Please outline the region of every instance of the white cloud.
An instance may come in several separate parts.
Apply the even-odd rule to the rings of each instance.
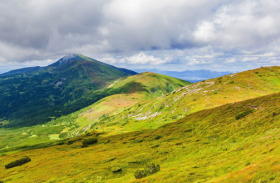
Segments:
[[[117,62],[117,60],[115,58],[111,57],[102,57],[104,58],[99,58],[98,60],[103,62],[113,64]]]
[[[147,55],[143,52],[140,53],[135,55],[134,55],[130,57],[126,57],[122,59],[121,60],[122,63],[135,64],[141,64],[156,65],[165,64],[170,62],[173,60],[169,57],[167,57],[163,59],[159,58],[149,55]]]
[[[199,25],[197,30],[194,32],[194,36],[198,41],[207,42],[212,40],[214,36],[215,31],[216,31],[214,26],[211,22],[205,21],[203,22]]]
[[[259,60],[259,57],[245,57],[241,60],[244,62],[248,62],[255,61]]]
[[[206,62],[202,60],[192,59],[190,59],[187,64],[187,65],[194,66],[192,65],[197,65],[206,64]]]
[[[237,61],[236,58],[227,58],[225,61],[225,63],[233,63]]]

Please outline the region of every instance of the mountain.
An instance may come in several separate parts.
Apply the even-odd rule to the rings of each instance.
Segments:
[[[6,126],[17,126],[19,125],[28,126],[36,124],[44,123],[55,117],[68,114],[91,104],[104,97],[110,94],[101,91],[117,79],[121,77],[128,76],[136,73],[128,70],[117,68],[82,55],[70,54],[60,59],[56,62],[46,67],[37,67],[20,69],[8,72],[0,75],[0,89],[1,93],[0,100],[1,105],[0,108],[0,121]]]
[[[19,69],[14,70],[1,74],[0,73],[0,77],[3,77],[13,75],[26,73],[39,71],[41,68],[42,67],[37,66],[35,67],[30,67]]]
[[[82,109],[78,116],[73,119],[78,127],[77,129],[67,132],[68,137],[80,135],[90,129],[99,128],[95,125],[101,121],[112,124],[107,120],[113,115],[120,114],[125,111],[130,107],[135,105],[141,102],[148,101],[158,97],[163,96],[175,90],[188,85],[192,83],[182,80],[159,74],[148,72],[144,72],[139,74],[125,78],[121,78],[117,80],[111,85],[108,87],[111,89],[120,89],[126,92],[109,96],[104,98],[88,107],[86,110]],[[122,117],[117,123],[124,127],[127,123],[127,117],[123,116]],[[66,116],[52,122],[58,124],[63,123],[64,118],[70,118]],[[115,129],[118,133],[122,133],[122,128]],[[70,117],[73,114],[69,114]],[[126,90],[123,88],[127,88]]]
[[[223,182],[227,183],[238,182],[280,182],[279,160],[280,146],[279,142],[280,100],[280,93],[278,93],[229,104],[210,109],[200,111],[189,115],[175,122],[156,129],[138,131],[111,136],[102,137],[102,130],[96,131],[71,139],[61,141],[55,145],[46,144],[40,146],[26,147],[25,151],[0,156],[0,172],[0,180],[11,182],[83,182],[164,182],[168,183],[179,182]],[[153,163],[160,166],[160,171],[139,179],[135,179],[135,173]],[[31,157],[31,162],[15,168],[5,169],[4,165],[25,156]],[[98,138],[98,142],[87,146],[83,146],[89,139]]]
[[[265,67],[207,80],[192,84],[163,75],[147,72],[132,76],[118,78],[96,93],[108,93],[108,96],[78,111],[60,117],[42,125],[18,128],[0,129],[0,173],[0,181],[5,182],[148,182],[274,182],[280,182],[279,164],[280,86],[280,67]],[[5,170],[5,165],[26,156],[30,157],[31,161],[21,166]],[[144,175],[142,179],[136,179],[136,175]],[[144,170],[150,172],[154,174],[145,174]],[[156,172],[153,163],[157,165]]]
[[[233,73],[228,71],[222,72],[207,70],[194,70],[176,71],[168,71],[157,69],[135,69],[133,70],[139,73],[143,72],[148,71],[165,75],[181,79],[189,81],[193,83],[209,79],[219,77],[226,75],[232,74]]]
[[[92,125],[100,120],[105,120],[109,115],[121,113],[129,107],[141,102],[147,101],[164,95],[184,86],[191,84],[186,81],[158,74],[147,72],[135,75],[121,78],[116,80],[107,87],[98,92],[110,94],[108,96],[103,98],[82,109],[66,115],[51,120],[50,122],[40,125],[18,128],[9,128],[9,130],[0,127],[0,150],[7,150],[19,146],[28,146],[44,142],[50,142],[48,141],[63,139],[83,134],[96,128],[96,126]],[[119,121],[123,126],[127,122],[125,117]],[[119,128],[114,130],[121,132],[122,128]]]
[[[174,122],[192,113],[206,109],[212,108],[226,104],[240,101],[270,94],[280,92],[280,66],[275,66],[273,67],[265,67],[224,76],[195,83],[185,86],[163,96],[139,103],[126,109],[126,111],[122,111],[118,113],[111,114],[105,118],[101,119],[97,122],[92,124],[96,128],[100,128],[102,125],[102,129],[110,134],[119,132],[115,130],[121,128],[123,132],[137,131],[143,129],[153,129],[168,123]],[[123,119],[126,119],[126,125],[122,124]]]

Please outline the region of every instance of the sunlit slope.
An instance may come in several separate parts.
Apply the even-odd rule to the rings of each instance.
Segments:
[[[114,133],[119,131],[115,129],[120,129],[123,131],[131,131],[143,129],[155,128],[167,123],[173,122],[189,114],[205,109],[216,107],[227,103],[231,103],[248,99],[273,93],[280,91],[280,67],[275,66],[273,67],[264,67],[253,70],[243,72],[229,75],[192,84],[179,89],[164,96],[159,97],[147,102],[143,102],[128,108],[123,112],[100,120],[95,124],[97,128],[101,127],[105,130]],[[125,125],[122,124],[126,121]]]
[[[12,71],[0,75],[0,104],[0,125],[7,127],[29,126],[46,123],[55,117],[69,114],[87,106],[109,95],[107,92],[99,92],[116,80],[122,77],[131,75],[136,73],[131,71],[118,68],[98,61],[82,55],[71,54],[60,59],[56,62],[48,66],[44,67],[25,68]],[[112,90],[110,94],[115,94]]]
[[[0,180],[7,182],[119,182],[164,182],[168,183],[183,182],[280,182],[280,176],[279,156],[280,150],[280,94],[278,93],[231,104],[227,104],[219,107],[201,111],[192,114],[174,123],[167,124],[157,129],[134,132],[105,137],[99,137],[98,143],[85,148],[81,148],[82,140],[98,136],[98,134],[92,133],[71,140],[65,141],[63,145],[17,153],[0,157]],[[145,178],[138,180],[134,179],[134,172],[152,162],[159,164],[162,170]],[[4,165],[25,155],[30,157],[32,161],[22,166],[6,170]],[[114,173],[115,168],[121,171]]]
[[[106,97],[95,103],[87,107],[73,113],[58,118],[43,125],[38,125],[30,127],[16,128],[0,128],[0,150],[5,151],[16,146],[23,146],[47,142],[50,140],[57,140],[82,134],[92,130],[95,126],[93,124],[100,120],[105,118],[109,115],[120,112],[126,107],[131,106],[138,102],[142,102],[149,99],[167,94],[167,93],[187,85],[190,84],[189,82],[158,74],[147,72],[123,78],[117,80],[107,88],[100,90],[100,94],[105,93],[112,96]]]
[[[143,73],[139,74],[125,78],[122,78],[114,82],[109,88],[124,91],[119,94],[109,96],[88,107],[86,111],[81,113],[75,120],[79,126],[79,128],[69,133],[71,136],[76,135],[82,133],[86,130],[93,129],[94,125],[99,121],[106,118],[111,115],[115,114],[122,113],[125,108],[135,105],[137,103],[149,100],[153,98],[166,95],[166,94],[184,86],[191,84],[190,82],[182,80],[159,74],[148,72]],[[99,128],[102,130],[102,127]]]

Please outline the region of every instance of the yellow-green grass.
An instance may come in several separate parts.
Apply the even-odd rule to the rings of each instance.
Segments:
[[[256,97],[266,95],[280,91],[280,67],[275,66],[273,67],[265,67],[212,79],[192,84],[179,89],[163,96],[147,101],[141,102],[133,106],[127,108],[120,113],[111,115],[111,116],[105,119],[101,119],[96,123],[92,124],[98,128],[102,127],[102,129],[112,134],[116,133],[115,128],[121,128],[123,132],[127,132],[144,129],[153,129],[161,126],[167,123],[173,122],[195,112],[215,107]]]
[[[43,125],[39,125],[21,128],[0,128],[0,152],[4,152],[11,151],[13,147],[27,146],[50,141],[48,140],[62,139],[79,135],[87,132],[93,130],[92,124],[93,124],[101,119],[105,119],[109,115],[116,114],[122,111],[126,107],[131,106],[139,102],[148,100],[165,94],[188,84],[190,84],[189,82],[158,74],[147,72],[132,76],[119,79],[109,86],[111,88],[123,90],[126,92],[119,91],[121,93],[107,97],[106,97],[91,105],[78,111],[51,121]],[[123,131],[118,127],[115,132],[120,133]]]
[[[99,137],[99,143],[81,149],[83,139],[97,137],[97,133],[92,133],[71,139],[74,143],[67,146],[68,139],[63,145],[40,149],[20,152],[0,157],[0,180],[7,182],[108,182],[173,182],[247,182],[280,182],[280,160],[279,156],[280,150],[280,93],[270,95],[200,111],[192,114],[173,123],[167,124],[157,129],[153,129],[120,134],[115,136]],[[161,165],[161,171],[147,177],[138,180],[133,177],[135,171],[152,162]],[[4,165],[24,156],[30,157],[32,161],[24,165],[6,170]],[[246,111],[252,111],[238,120],[236,116]],[[122,172],[116,173],[112,172],[112,168],[121,168]]]
[[[125,93],[113,95],[104,98],[90,106],[87,111],[81,113],[76,120],[77,123],[80,127],[74,131],[72,131],[71,136],[89,131],[91,126],[94,126],[96,122],[106,119],[110,116],[118,114],[123,112],[127,108],[136,104],[137,103],[145,101],[150,100],[156,97],[162,96],[177,89],[190,84],[189,82],[163,75],[149,72],[145,72],[140,74],[119,79],[109,86],[109,88],[122,88],[125,86],[129,86],[129,91]],[[97,128],[103,130],[102,125]],[[121,131],[117,130],[118,134]]]

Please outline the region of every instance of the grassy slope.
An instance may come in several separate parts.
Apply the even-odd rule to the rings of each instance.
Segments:
[[[121,128],[122,132],[126,132],[144,129],[153,129],[168,123],[176,121],[185,116],[198,111],[223,105],[223,104],[235,102],[266,95],[280,91],[280,67],[274,66],[276,67],[264,67],[257,69],[234,74],[229,75],[213,79],[207,80],[203,82],[195,83],[179,89],[169,94],[154,99],[150,101],[141,103],[128,108],[123,112],[104,119],[99,120],[99,122],[95,124],[97,128],[101,127],[106,131],[114,133],[119,133],[115,129]],[[127,121],[125,125],[123,125],[123,121]]]
[[[24,73],[19,73],[8,75],[0,75],[0,90],[1,94],[0,99],[1,106],[0,107],[0,123],[5,120],[6,127],[9,120],[11,126],[30,126],[44,123],[50,120],[50,117],[54,116],[56,117],[74,112],[95,102],[107,95],[107,93],[94,93],[106,87],[117,79],[126,76],[131,75],[116,68],[89,58],[84,56],[76,56],[61,66],[59,61],[47,67],[38,69],[32,72]]]
[[[121,93],[106,97],[95,103],[85,108],[47,123],[43,125],[38,125],[30,127],[16,128],[0,128],[0,151],[4,152],[12,150],[10,148],[17,146],[24,146],[47,142],[52,139],[58,140],[67,136],[76,136],[92,129],[90,125],[101,118],[106,118],[106,114],[113,114],[122,111],[126,107],[133,105],[138,102],[139,102],[163,95],[188,84],[191,84],[185,81],[166,76],[147,72],[133,76],[122,78],[117,80],[106,89],[106,93],[110,93],[110,91]]]
[[[129,89],[126,93],[122,94],[118,94],[107,97],[94,104],[86,111],[81,113],[76,120],[80,127],[78,130],[86,129],[90,125],[92,129],[96,122],[101,120],[105,120],[111,115],[115,115],[123,112],[126,108],[134,105],[137,103],[146,101],[157,97],[162,96],[186,85],[190,84],[189,82],[177,79],[167,76],[159,74],[149,72],[145,72],[140,74],[126,78],[122,78],[114,82],[109,88],[118,88],[129,87]],[[114,131],[118,131],[118,133],[122,133],[122,128],[115,128]],[[123,119],[120,123],[123,125],[124,121]],[[99,129],[96,126],[95,129]],[[103,127],[98,127],[101,129]]]
[[[9,182],[90,182],[186,182],[280,182],[280,176],[279,156],[280,150],[280,93],[257,98],[231,104],[227,104],[219,107],[201,111],[192,114],[174,123],[167,124],[157,129],[134,132],[99,138],[98,144],[85,148],[81,148],[83,139],[97,135],[93,133],[76,138],[76,143],[69,145],[65,144],[44,149],[31,150],[0,157],[0,179]],[[136,170],[151,162],[161,165],[161,171],[143,179],[136,180],[133,175]],[[4,165],[25,155],[29,156],[33,161],[22,166],[5,170]],[[236,115],[249,110],[253,112],[237,120]],[[116,167],[123,169],[120,173],[114,173],[110,170]]]

